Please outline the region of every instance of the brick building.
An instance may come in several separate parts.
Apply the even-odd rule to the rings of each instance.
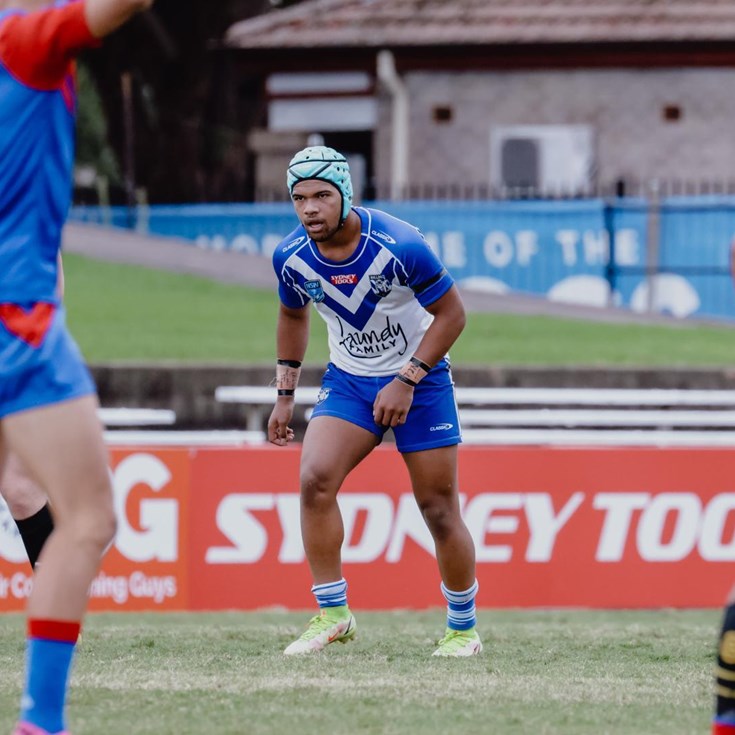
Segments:
[[[282,188],[285,161],[312,134],[350,154],[359,184],[366,196],[419,197],[436,193],[436,187],[460,193],[534,187],[566,193],[612,184],[621,192],[640,180],[725,181],[735,177],[735,4],[728,0],[311,0],[233,25],[225,41],[232,50],[234,74],[261,75],[264,89],[262,124],[251,138],[260,188]]]

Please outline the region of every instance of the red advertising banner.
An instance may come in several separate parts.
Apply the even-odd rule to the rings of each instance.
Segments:
[[[189,553],[186,537],[189,525],[191,463],[194,453],[188,449],[141,449],[112,450],[110,456],[118,529],[115,541],[105,557],[101,570],[90,587],[90,610],[167,610],[187,608],[189,596]],[[23,546],[11,517],[4,506],[0,515],[0,611],[22,610],[32,587],[32,575]]]
[[[725,450],[630,448],[626,449],[520,448],[489,449],[469,448],[462,453],[462,489],[469,496],[463,512],[477,545],[478,575],[483,585],[478,604],[491,606],[678,607],[720,606],[735,581],[735,453]]]
[[[476,543],[480,606],[689,607],[721,605],[735,576],[735,453],[726,450],[533,448],[460,448],[460,482],[464,518]],[[298,449],[268,449],[243,452],[199,454],[193,472],[193,513],[199,522],[192,536],[192,608],[229,606],[244,609],[280,604],[290,608],[311,606],[310,579],[300,540],[297,482]],[[350,586],[350,602],[357,608],[420,608],[442,604],[432,540],[416,506],[402,459],[393,449],[380,447],[349,476],[339,496],[345,525],[344,574]]]
[[[735,579],[735,452],[719,449],[492,447],[460,447],[460,484],[463,515],[476,545],[480,607],[720,607]],[[273,606],[312,608],[311,579],[301,543],[298,488],[299,447],[243,449],[191,448],[171,449],[141,448],[111,451],[119,533],[91,589],[92,610],[251,609]],[[392,447],[379,447],[348,477],[339,498],[345,525],[343,557],[351,604],[360,609],[421,608],[443,605],[432,540],[415,503],[402,459]],[[32,585],[30,570],[10,517],[0,512],[0,610],[21,610]]]
[[[153,451],[113,450],[110,454],[118,529],[113,545],[105,557],[102,568],[90,588],[90,610],[179,610],[188,608],[190,578],[189,571],[189,549],[187,536],[190,525],[191,491],[190,473],[194,453],[186,449],[160,449]]]

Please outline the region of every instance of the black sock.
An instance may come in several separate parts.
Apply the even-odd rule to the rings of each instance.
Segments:
[[[718,646],[718,654],[716,676],[716,713],[718,718],[733,719],[735,722],[735,603],[731,603],[725,610]]]
[[[53,530],[54,526],[48,503],[35,514],[25,519],[15,521],[27,552],[28,557],[32,567],[34,568],[43,547],[47,539]]]

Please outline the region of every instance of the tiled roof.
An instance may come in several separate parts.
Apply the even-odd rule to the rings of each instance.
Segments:
[[[303,3],[235,24],[228,32],[227,43],[233,47],[254,48],[393,47],[445,45],[556,44],[595,42],[698,41],[735,40],[735,0],[309,0]]]

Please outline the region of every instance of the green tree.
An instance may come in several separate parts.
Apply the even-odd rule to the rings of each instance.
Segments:
[[[104,109],[93,79],[86,64],[80,63],[77,70],[78,88],[77,133],[77,166],[93,169],[99,177],[103,177],[110,183],[119,185],[121,181],[120,170],[117,158],[108,141],[107,121]]]

